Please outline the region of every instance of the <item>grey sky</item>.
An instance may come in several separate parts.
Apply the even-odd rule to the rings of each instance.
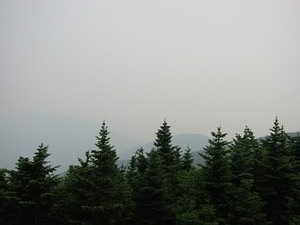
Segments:
[[[196,1],[159,0],[143,1],[139,0],[51,1],[22,1],[0,0],[0,117],[29,112],[54,112],[93,121],[101,121],[105,119],[111,128],[133,137],[151,139],[165,117],[171,125],[173,133],[193,132],[207,135],[219,125],[232,136],[243,131],[246,124],[259,136],[267,133],[276,114],[289,132],[300,129],[300,0],[226,0]]]

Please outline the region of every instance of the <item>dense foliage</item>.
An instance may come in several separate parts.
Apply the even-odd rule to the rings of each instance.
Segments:
[[[19,157],[14,170],[0,169],[0,224],[12,225],[25,224],[36,224],[117,225],[138,224],[163,225],[300,225],[300,136],[290,137],[276,118],[270,132],[266,137],[258,139],[247,126],[242,135],[237,134],[233,140],[229,142],[220,127],[214,132],[208,144],[200,154],[205,162],[197,167],[193,166],[192,150],[188,147],[183,151],[177,146],[172,146],[172,134],[169,126],[165,120],[157,132],[153,150],[147,153],[142,149],[138,149],[131,159],[127,168],[120,168],[116,165],[118,159],[115,148],[111,145],[108,128],[104,122],[96,139],[96,149],[87,151],[84,159],[79,159],[79,165],[71,165],[65,176],[60,177],[56,175],[56,167],[51,166],[47,160],[49,156],[48,147],[42,144],[38,147],[32,159],[25,157]]]

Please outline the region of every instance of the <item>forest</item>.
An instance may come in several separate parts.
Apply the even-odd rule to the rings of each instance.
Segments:
[[[17,160],[15,168],[10,170],[4,168],[0,169],[0,224],[11,225],[27,224],[34,225],[58,224],[85,225],[198,225],[300,225],[300,138],[299,134],[295,136],[288,135],[276,117],[269,134],[262,138],[257,138],[249,127],[245,127],[244,132],[235,136],[232,141],[228,141],[225,132],[219,127],[213,132],[207,145],[200,154],[204,158],[204,163],[194,167],[191,149],[181,149],[177,146],[172,146],[172,136],[171,127],[165,120],[157,131],[153,149],[146,153],[142,148],[136,150],[127,167],[119,167],[117,163],[118,157],[115,149],[110,141],[110,135],[106,122],[102,123],[99,133],[96,137],[94,150],[83,150],[83,157],[78,159],[78,165],[70,165],[68,170],[64,176],[57,175],[56,171],[58,167],[51,165],[48,159],[51,153],[46,145],[42,144],[38,146],[32,158],[22,156]]]

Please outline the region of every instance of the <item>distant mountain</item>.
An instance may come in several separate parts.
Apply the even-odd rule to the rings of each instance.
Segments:
[[[173,136],[172,139],[172,143],[173,145],[181,147],[182,150],[184,150],[188,147],[190,148],[193,153],[193,151],[197,152],[202,151],[203,147],[205,147],[208,143],[208,137],[205,136],[200,134],[190,134],[186,133],[188,134],[178,134]],[[148,144],[140,145],[136,146],[136,147],[124,152],[120,153],[119,155],[119,159],[122,160],[126,160],[130,159],[138,148],[143,148],[146,152],[150,151],[153,147],[153,143],[146,143]]]
[[[288,132],[287,134],[291,137],[295,137],[300,136],[300,132]]]
[[[54,114],[35,113],[37,114],[24,114],[3,119],[0,119],[0,168],[5,168],[12,169],[20,156],[27,157],[32,157],[39,144],[43,142],[45,145],[49,145],[49,151],[51,155],[49,159],[52,165],[61,165],[58,171],[63,171],[67,169],[70,164],[78,164],[78,157],[84,157],[84,153],[88,150],[95,149],[94,145],[96,141],[95,136],[98,135],[102,120],[98,123],[90,122],[76,119],[71,117]],[[109,129],[110,131],[111,142],[115,147],[118,154],[141,144],[144,142],[131,138],[127,137],[119,133]]]
[[[100,132],[101,120],[99,123],[80,120],[75,118],[54,114],[38,113],[32,114],[23,114],[6,118],[0,118],[0,168],[4,168],[13,169],[19,157],[32,157],[39,144],[43,143],[49,146],[49,153],[52,155],[48,158],[52,165],[60,165],[58,172],[67,170],[69,165],[78,164],[77,157],[82,158],[87,150],[95,149],[94,145],[96,141],[95,137]],[[147,152],[153,147],[153,143],[146,144],[142,141],[127,137],[115,131],[110,130],[111,144],[115,146],[120,160],[129,160],[136,150],[142,146]],[[207,143],[208,138],[202,135],[196,134],[179,134],[173,136],[173,145],[178,145],[184,150],[189,146],[194,151],[200,151]]]

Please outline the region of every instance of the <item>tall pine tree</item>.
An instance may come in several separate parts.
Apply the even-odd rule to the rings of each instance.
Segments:
[[[6,224],[51,224],[56,223],[56,217],[53,213],[54,211],[54,205],[57,199],[54,192],[59,180],[54,174],[56,167],[49,166],[47,159],[49,157],[48,146],[41,144],[37,149],[32,160],[28,158],[20,157],[16,165],[16,169],[11,172],[9,187],[9,191],[6,197],[8,198],[6,202],[10,208],[6,210],[10,212],[7,219]]]
[[[209,140],[208,146],[204,147],[204,152],[199,154],[205,159],[205,163],[202,167],[203,190],[202,190],[200,202],[203,201],[207,201],[205,205],[211,205],[216,210],[217,220],[218,224],[228,224],[228,217],[230,212],[229,205],[231,186],[231,177],[229,159],[228,155],[229,151],[228,146],[229,142],[226,141],[225,138],[227,134],[221,132],[221,128],[217,127],[217,132],[211,132],[213,138]]]
[[[267,225],[264,212],[263,211],[263,203],[260,197],[258,192],[255,191],[254,186],[254,177],[253,170],[255,162],[254,154],[259,147],[258,143],[251,130],[246,126],[243,136],[237,135],[233,142],[231,146],[231,152],[230,156],[231,160],[232,184],[232,196],[230,200],[231,204],[231,219],[230,217],[231,224],[248,225]]]
[[[146,170],[148,166],[148,160],[145,155],[144,152],[143,148],[139,148],[136,152],[131,158],[129,162],[129,165],[126,172],[126,177],[130,186],[132,191],[131,194],[131,199],[132,199],[134,203],[133,212],[131,223],[134,224],[140,224],[140,220],[145,217],[143,209],[142,211],[140,207],[144,204],[144,200],[141,192],[141,188],[144,184],[144,179]]]
[[[294,172],[296,176],[295,185],[295,194],[293,200],[293,202],[291,207],[292,211],[293,223],[296,224],[300,224],[300,133],[298,132],[296,136],[292,137],[290,137],[290,148],[294,159],[294,163],[293,168],[294,166]]]
[[[140,186],[137,197],[137,207],[138,217],[137,217],[141,224],[145,224],[162,225],[168,224],[169,218],[169,211],[167,195],[165,187],[165,183],[164,176],[162,169],[162,163],[159,155],[156,150],[152,150],[148,153],[147,162],[147,167],[141,181]]]
[[[91,153],[87,153],[86,161],[81,161],[81,166],[70,169],[66,183],[66,189],[70,195],[68,199],[72,199],[80,210],[76,208],[72,208],[71,216],[74,217],[78,224],[84,223],[91,224],[101,224],[105,225],[116,224],[122,224],[129,220],[130,207],[132,206],[130,198],[130,190],[123,173],[117,166],[117,157],[116,152],[110,143],[109,132],[104,121],[97,137],[96,150],[92,150]],[[76,188],[80,186],[80,191]]]
[[[288,138],[285,132],[283,127],[279,123],[278,118],[276,118],[272,129],[270,133],[263,142],[263,145],[266,150],[265,178],[264,189],[262,192],[262,199],[266,202],[265,209],[267,215],[267,219],[273,223],[273,225],[290,225],[292,215],[291,210],[291,206],[293,202],[293,197],[296,192],[295,188],[296,188],[295,182],[296,176],[293,170],[294,159],[289,148],[288,143]]]
[[[174,224],[176,219],[175,212],[177,191],[178,189],[177,174],[180,168],[180,152],[179,154],[180,148],[177,146],[172,146],[172,135],[170,130],[170,126],[167,123],[165,119],[162,125],[156,134],[156,139],[154,145],[159,155],[162,165],[162,170],[165,179],[167,198],[168,199],[166,203],[169,207],[167,214],[169,215],[169,223]]]

